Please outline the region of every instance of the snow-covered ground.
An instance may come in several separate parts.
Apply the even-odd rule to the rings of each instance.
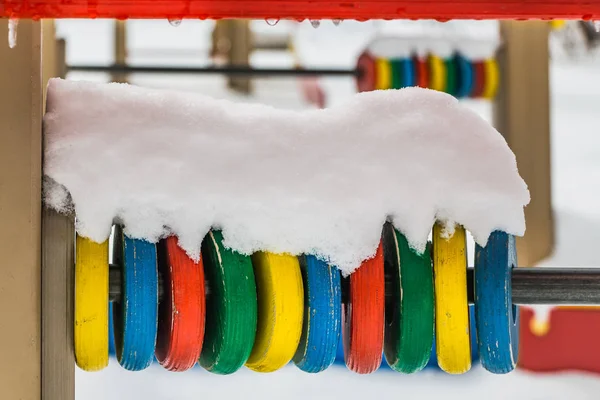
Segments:
[[[156,365],[143,372],[130,373],[121,369],[112,359],[111,364],[106,370],[96,373],[76,372],[76,393],[79,400],[107,400],[130,399],[160,400],[215,399],[294,399],[317,398],[363,399],[370,398],[480,399],[531,399],[535,400],[598,399],[600,391],[600,376],[581,374],[540,375],[517,371],[505,376],[494,376],[477,367],[464,376],[449,376],[431,369],[408,377],[384,369],[368,376],[358,376],[337,365],[318,375],[307,375],[290,366],[274,373],[265,375],[243,370],[231,376],[212,375],[198,368],[184,373],[168,373]],[[544,263],[548,265],[575,266],[600,265],[600,253],[595,249],[600,241],[600,137],[597,130],[600,125],[600,62],[576,63],[561,61],[552,64],[552,138],[553,196],[557,225],[557,246],[555,255]],[[154,31],[140,28],[148,22],[138,22],[140,29],[132,29],[132,62],[205,63],[210,25],[185,21],[179,28],[170,27],[166,21],[154,21]],[[195,78],[145,76],[131,78],[134,83],[158,87],[170,87],[182,90],[201,91],[216,97],[265,103],[285,108],[300,109],[305,107],[296,81],[285,79],[257,79],[255,95],[249,98],[226,92],[223,78],[214,76]],[[60,25],[59,32],[67,37],[69,62],[109,63],[111,58],[110,23],[103,21],[76,21]],[[323,81],[333,102],[353,92],[355,84],[348,78],[331,78]],[[264,53],[253,56],[256,65],[292,65],[289,57]],[[468,102],[470,106],[490,118],[490,105],[480,102]],[[337,48],[342,60],[353,47],[349,45],[340,49],[334,46],[323,50],[329,54]],[[72,78],[103,79],[103,74],[95,75],[76,75]],[[160,59],[170,54],[171,60]]]
[[[357,375],[337,365],[320,374],[305,374],[291,365],[271,374],[261,374],[243,370],[229,376],[214,375],[198,368],[182,373],[169,373],[154,365],[144,372],[127,372],[112,364],[106,370],[96,373],[76,372],[76,395],[78,400],[196,400],[200,399],[223,400],[243,399],[272,400],[338,399],[343,400],[421,399],[434,400],[515,400],[519,399],[542,400],[597,400],[600,389],[600,377],[580,374],[565,374],[553,376],[541,376],[519,371],[503,376],[489,374],[479,366],[464,376],[451,376],[437,371],[427,370],[414,375],[402,375],[385,369],[366,376]]]

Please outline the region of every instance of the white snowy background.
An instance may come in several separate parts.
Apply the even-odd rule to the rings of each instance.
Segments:
[[[81,400],[143,399],[147,400],[228,399],[377,399],[392,398],[415,399],[533,399],[537,400],[596,399],[600,397],[600,376],[580,373],[540,375],[517,371],[505,376],[493,376],[478,366],[464,376],[450,376],[432,369],[408,377],[384,369],[368,376],[359,376],[338,365],[321,374],[309,375],[289,366],[275,373],[264,375],[244,370],[230,376],[213,375],[198,368],[182,373],[168,373],[155,364],[144,372],[131,373],[121,369],[113,358],[109,367],[102,372],[88,373],[76,370],[76,397]],[[600,254],[596,249],[600,239],[600,136],[600,61],[596,58],[579,57],[576,61],[565,57],[560,51],[554,51],[551,65],[553,202],[557,226],[557,246],[554,256],[543,264],[558,266],[600,266]],[[207,65],[212,22],[185,21],[177,28],[164,21],[130,21],[128,25],[129,64]],[[271,27],[262,20],[252,24],[255,33],[268,36],[285,35],[294,30],[296,51],[305,66],[353,66],[355,58],[377,29],[393,30],[393,24],[344,22],[337,28],[325,20],[316,31],[306,22],[300,26],[282,21]],[[255,79],[255,92],[250,98],[227,91],[224,77],[211,75],[196,77],[184,76],[145,75],[130,77],[132,83],[153,87],[163,87],[200,92],[219,98],[265,103],[283,108],[298,109],[309,107],[302,98],[298,81],[285,78]],[[58,35],[67,39],[67,61],[73,64],[110,64],[113,60],[112,21],[59,21]],[[322,80],[330,105],[355,92],[354,82],[349,78],[328,78]],[[295,62],[289,54],[261,51],[252,55],[252,64],[261,67],[290,67]],[[481,101],[466,101],[486,118],[491,118],[491,105]],[[73,73],[68,78],[106,81],[108,75]]]

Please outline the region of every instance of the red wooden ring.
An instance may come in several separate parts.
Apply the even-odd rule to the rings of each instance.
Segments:
[[[423,88],[428,88],[429,80],[429,75],[428,66],[426,60],[422,58],[416,57],[414,58],[415,65],[415,69],[417,77],[416,78],[416,86]]]
[[[205,296],[204,273],[202,260],[196,263],[178,246],[176,237],[172,236],[159,242],[157,249],[158,255],[158,267],[162,277],[164,292],[159,306],[157,343],[155,353],[157,359],[164,368],[171,371],[184,371],[193,367],[199,358],[203,343],[205,324]]]
[[[345,297],[346,301],[342,306],[343,339],[345,363],[350,370],[362,374],[372,373],[379,368],[382,360],[384,337],[384,306],[385,302],[384,283],[384,262],[381,242],[374,258],[364,261],[360,268],[353,273],[347,281],[346,288],[347,292]]]
[[[376,87],[376,70],[375,59],[367,52],[362,53],[357,62],[357,68],[361,74],[356,78],[357,90],[360,92],[373,91]]]
[[[474,84],[473,90],[470,96],[472,98],[478,98],[482,97],[485,86],[485,66],[484,62],[477,61],[479,62],[473,62]]]

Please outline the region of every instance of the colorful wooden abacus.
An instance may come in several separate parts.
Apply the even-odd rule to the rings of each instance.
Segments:
[[[405,87],[417,86],[445,92],[459,98],[478,98],[491,99],[496,95],[500,81],[499,70],[495,59],[491,58],[485,60],[471,61],[459,54],[444,60],[434,54],[424,58],[415,56],[410,58],[387,59],[377,58],[368,53],[363,53],[359,58],[357,65],[360,74],[357,80],[357,87],[359,91],[398,89]]]
[[[445,92],[459,98],[476,98],[493,99],[497,92],[500,82],[500,72],[495,57],[498,45],[498,39],[495,35],[486,39],[470,37],[464,33],[460,35],[450,29],[443,38],[443,25],[439,24],[428,29],[438,28],[441,32],[429,32],[421,26],[406,25],[421,32],[413,36],[406,34],[383,34],[373,40],[359,57],[357,63],[357,85],[358,91],[382,90],[416,86]],[[490,26],[485,25],[483,32],[488,33]],[[477,33],[470,33],[471,37]]]
[[[223,374],[232,373],[244,365],[258,372],[273,372],[292,361],[304,372],[325,371],[334,361],[340,334],[343,338],[345,361],[349,369],[358,373],[371,373],[380,367],[383,353],[391,369],[405,373],[419,372],[429,361],[435,336],[438,365],[446,372],[458,375],[471,369],[471,335],[476,335],[478,351],[484,368],[493,373],[507,373],[515,368],[518,357],[519,314],[515,304],[537,301],[523,298],[532,292],[545,290],[544,304],[554,301],[594,302],[600,300],[600,291],[596,292],[600,272],[592,270],[583,275],[580,271],[527,268],[512,269],[517,265],[514,236],[494,231],[487,246],[476,248],[474,270],[467,269],[466,231],[458,226],[451,239],[445,238],[441,225],[433,226],[433,241],[422,255],[410,248],[404,236],[386,223],[378,253],[348,278],[341,278],[338,270],[309,255],[300,257],[267,253],[244,256],[223,247],[221,232],[212,230],[204,240],[201,262],[193,262],[170,237],[157,245],[124,236],[120,227],[115,227],[114,265],[108,263],[109,246],[78,237],[75,296],[75,357],[80,368],[91,371],[107,366],[109,331],[107,299],[113,300],[115,342],[119,363],[127,370],[147,369],[155,355],[166,370],[187,370],[198,360],[207,371]],[[470,332],[469,303],[475,303],[475,332]],[[579,277],[589,278],[585,283],[573,281]],[[98,284],[93,292],[85,282]]]

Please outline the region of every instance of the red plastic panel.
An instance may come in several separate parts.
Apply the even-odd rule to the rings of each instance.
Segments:
[[[30,18],[34,19],[43,18],[194,18],[208,19],[230,18],[349,19],[405,19],[410,18],[448,20],[453,19],[600,19],[600,1],[594,0],[408,0],[342,0],[336,1],[322,0],[174,0],[0,0],[0,17]]]
[[[552,310],[550,318],[550,329],[545,335],[539,336],[534,334],[530,329],[530,322],[533,317],[533,310],[521,309],[520,353],[518,366],[531,371],[546,372],[574,370],[600,373],[600,342],[597,337],[600,330],[600,310],[588,309],[573,309],[559,308]]]

